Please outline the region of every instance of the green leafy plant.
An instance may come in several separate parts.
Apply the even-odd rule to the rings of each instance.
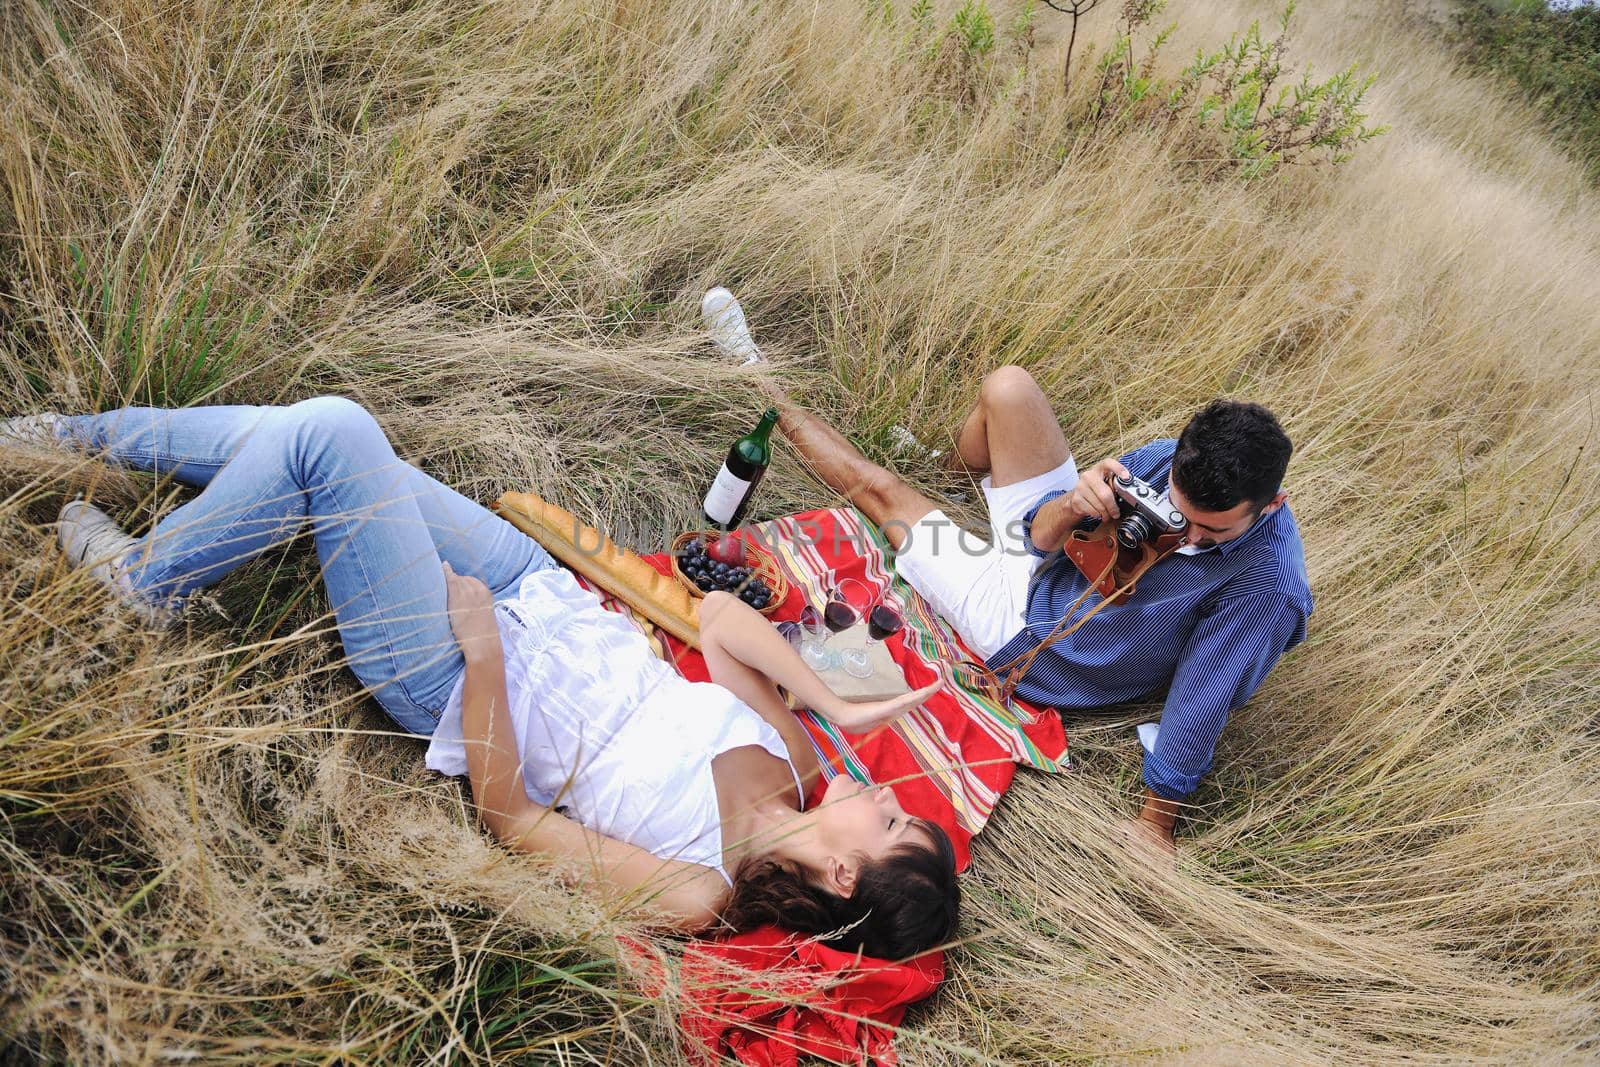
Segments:
[[[977,104],[980,96],[980,87],[993,80],[993,58],[996,42],[996,24],[985,0],[968,0],[956,10],[942,31],[935,33],[932,7],[929,0],[919,0],[908,12],[910,21],[909,40],[920,43],[936,87],[959,107],[969,108]]]
[[[932,0],[916,0],[898,13],[891,0],[866,0],[865,22],[898,28],[899,43],[905,54],[919,61],[928,77],[933,97],[919,104],[918,113],[930,116],[947,113],[950,109],[969,110],[983,101],[1012,98],[1026,83],[1030,57],[1035,44],[1034,24],[1036,0],[1025,0],[1012,16],[1003,22],[997,21],[986,0],[966,0],[942,26],[937,22]]]
[[[932,0],[915,0],[909,11],[910,20],[916,25],[931,30],[933,23],[933,7]]]
[[[995,41],[994,22],[984,0],[968,0],[952,17],[952,30],[966,52],[974,58],[981,58],[993,48]]]
[[[1221,132],[1227,154],[1223,159],[1245,180],[1262,176],[1287,163],[1323,160],[1336,164],[1351,159],[1354,147],[1386,132],[1389,127],[1369,125],[1362,105],[1375,77],[1358,78],[1354,65],[1320,82],[1307,70],[1290,83],[1285,61],[1294,5],[1291,0],[1279,17],[1277,36],[1265,38],[1258,20],[1214,52],[1203,51],[1168,84],[1154,74],[1157,56],[1175,28],[1171,25],[1154,34],[1136,59],[1137,35],[1163,10],[1165,0],[1129,0],[1123,5],[1120,32],[1100,61],[1101,80],[1091,119],[1096,130],[1106,121],[1168,123],[1189,119],[1201,128]]]
[[[1242,177],[1251,178],[1267,173],[1282,163],[1319,153],[1333,164],[1349,160],[1355,146],[1382,134],[1388,126],[1368,126],[1361,106],[1376,77],[1357,78],[1354,65],[1323,81],[1315,81],[1308,69],[1293,84],[1283,85],[1286,42],[1295,4],[1291,0],[1279,18],[1279,34],[1270,40],[1263,37],[1258,21],[1213,53],[1201,52],[1183,72],[1169,95],[1169,107],[1180,109],[1198,99],[1196,118],[1203,128],[1215,124],[1224,134]]]
[[[1176,26],[1168,26],[1145,45],[1142,58],[1136,56],[1140,45],[1135,36],[1166,8],[1166,0],[1125,0],[1121,10],[1118,33],[1099,61],[1101,76],[1091,115],[1092,126],[1097,129],[1109,119],[1123,119],[1142,116],[1146,110],[1140,107],[1161,84],[1154,71],[1159,52]]]
[[[1538,108],[1564,143],[1583,161],[1591,178],[1600,182],[1600,8],[1591,4],[1571,3],[1547,8],[1542,2],[1504,7],[1485,0],[1464,0],[1457,10],[1451,35],[1466,63],[1475,68],[1491,71],[1510,80]]]

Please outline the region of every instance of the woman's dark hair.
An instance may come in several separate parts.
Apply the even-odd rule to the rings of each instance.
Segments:
[[[949,940],[954,933],[959,906],[954,849],[946,832],[934,822],[916,819],[932,840],[932,845],[902,844],[882,860],[862,864],[851,897],[843,897],[814,883],[800,866],[768,857],[747,858],[735,871],[733,896],[722,912],[723,922],[739,933],[769,924],[819,939],[833,947],[884,960],[906,960]]]
[[[1290,440],[1274,415],[1260,404],[1216,399],[1193,416],[1180,435],[1171,465],[1171,477],[1192,504],[1209,511],[1227,511],[1248,500],[1258,513],[1279,490],[1293,448]]]

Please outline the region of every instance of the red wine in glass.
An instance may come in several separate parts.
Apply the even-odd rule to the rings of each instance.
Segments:
[[[854,626],[860,617],[854,607],[844,600],[830,600],[826,606],[824,614],[824,621],[828,629],[835,634]]]
[[[880,603],[873,608],[868,617],[868,632],[871,640],[882,641],[901,630],[904,624],[904,618],[895,608],[885,603]]]

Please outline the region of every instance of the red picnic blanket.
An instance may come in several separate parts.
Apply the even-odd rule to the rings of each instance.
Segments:
[[[725,1053],[753,1067],[791,1067],[803,1056],[826,1058],[829,1062],[890,1067],[898,1061],[893,1037],[909,1005],[932,995],[944,978],[943,952],[934,951],[901,964],[857,957],[769,926],[730,939],[693,941],[685,949],[676,984],[683,1005],[678,1020],[688,1054],[698,1063],[711,1065]],[[637,939],[622,942],[624,958],[651,996],[660,996],[668,987],[671,968],[664,955]]]
[[[877,589],[889,584],[891,597],[901,606],[907,625],[884,643],[914,689],[943,676],[947,686],[921,707],[885,729],[853,736],[808,711],[800,713],[825,772],[819,791],[840,771],[868,784],[894,784],[899,800],[909,813],[936,821],[952,835],[959,871],[968,867],[970,839],[981,831],[1020,763],[1046,771],[1065,770],[1067,742],[1058,716],[1015,701],[1010,709],[957,681],[951,665],[975,657],[919,594],[893,573],[885,542],[876,528],[852,507],[793,514],[748,528],[739,535],[773,551],[790,587],[787,597],[769,617],[772,621],[797,620],[806,603],[820,604],[822,583],[828,574],[860,580]],[[702,655],[672,637],[659,632],[681,674],[698,682],[709,678]],[[643,557],[664,574],[672,570],[668,553]]]
[[[888,589],[902,609],[907,625],[885,643],[913,688],[943,677],[947,686],[921,707],[889,726],[865,735],[850,735],[807,711],[799,713],[825,770],[813,803],[830,777],[844,772],[863,782],[892,785],[907,812],[938,822],[952,837],[959,871],[970,865],[970,839],[982,830],[1020,762],[1047,772],[1066,769],[1067,742],[1058,716],[1014,701],[1010,709],[957,681],[950,667],[973,654],[915,591],[894,575],[881,534],[853,508],[792,514],[741,532],[773,553],[791,588],[771,620],[797,620],[806,603],[819,604],[823,581],[830,572]],[[716,942],[695,942],[685,949],[678,985],[686,1005],[679,1018],[690,1053],[709,1063],[726,1051],[748,1065],[793,1064],[802,1053],[841,1062],[894,1063],[892,1036],[909,1003],[929,995],[943,979],[943,953],[934,952],[905,963],[858,958],[769,928]],[[658,630],[678,670],[690,680],[709,680],[700,653]],[[667,981],[660,958],[644,967],[647,991],[659,993]],[[665,553],[644,558],[663,573],[671,573],[671,558]],[[637,964],[648,953],[635,941],[624,952]],[[609,607],[632,615],[622,603],[606,598]]]

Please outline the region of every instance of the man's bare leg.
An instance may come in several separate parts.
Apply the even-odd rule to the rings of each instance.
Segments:
[[[844,437],[820,419],[795,405],[773,383],[768,390],[780,412],[779,427],[812,470],[831,488],[845,497],[874,523],[897,550],[903,547],[912,525],[938,507],[936,503],[916,490],[890,471],[869,461]]]
[[[981,384],[978,401],[966,418],[956,440],[955,456],[967,470],[976,473],[989,472],[994,487],[1014,484],[1055,469],[1072,456],[1052,406],[1029,372],[1018,366],[1004,366],[989,373]]]

